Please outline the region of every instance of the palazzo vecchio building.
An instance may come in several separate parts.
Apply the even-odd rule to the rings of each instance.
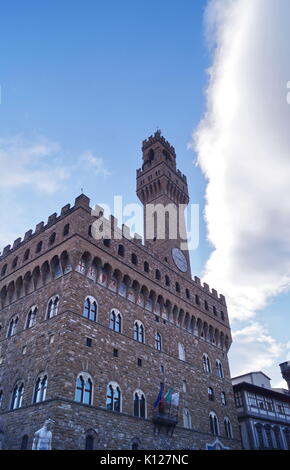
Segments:
[[[142,239],[137,235],[131,237],[127,226],[119,227],[113,215],[106,220],[99,206],[92,210],[88,196],[80,194],[72,207],[68,204],[26,234],[5,247],[0,258],[0,445],[2,449],[31,449],[34,433],[41,428],[47,419],[52,419],[52,449],[66,450],[81,449],[240,449],[240,437],[227,354],[231,344],[231,335],[225,298],[195,277],[191,278],[190,259],[179,231],[173,240],[167,233],[163,239],[158,236],[159,218],[155,216],[154,237]],[[137,194],[144,207],[145,234],[147,221],[146,210],[149,204],[173,205],[179,215],[179,229],[184,226],[183,209],[189,201],[186,177],[176,168],[176,151],[158,131],[142,144],[143,166],[137,172]],[[104,233],[102,237],[94,237],[96,225]]]

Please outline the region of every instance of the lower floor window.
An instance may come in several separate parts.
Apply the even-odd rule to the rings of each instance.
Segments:
[[[116,384],[109,384],[107,388],[106,407],[109,410],[120,412],[121,410],[121,392],[119,386]]]
[[[23,384],[19,384],[14,387],[12,395],[11,408],[11,410],[13,410],[21,407],[22,403],[23,396],[24,390],[24,386]]]
[[[219,429],[217,417],[214,413],[211,413],[210,416],[210,425],[211,433],[214,435],[219,435]]]
[[[82,403],[91,405],[92,403],[92,390],[93,386],[91,378],[86,376],[83,374],[78,377],[76,385],[75,401]]]
[[[134,394],[134,416],[144,418],[146,417],[146,405],[144,393],[136,391]]]
[[[36,382],[33,402],[36,403],[44,401],[46,396],[47,382],[47,376],[45,375],[43,376],[38,378]]]

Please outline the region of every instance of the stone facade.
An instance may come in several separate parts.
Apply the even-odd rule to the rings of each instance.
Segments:
[[[196,277],[192,280],[189,272],[181,273],[171,260],[166,259],[146,240],[144,245],[139,237],[129,238],[127,227],[117,228],[115,218],[104,219],[99,208],[92,211],[86,195],[80,195],[73,206],[67,205],[57,214],[51,215],[45,225],[42,221],[35,229],[5,248],[0,259],[0,398],[0,437],[3,449],[31,448],[34,434],[48,418],[53,419],[52,449],[132,449],[203,449],[217,439],[225,448],[240,449],[240,438],[227,355],[231,342],[231,336],[225,299]],[[179,393],[178,420],[174,429],[164,415],[157,426],[153,406],[162,382],[166,391],[170,388]],[[89,403],[76,401],[76,384],[80,374],[91,379],[91,393]],[[113,411],[106,406],[107,387],[109,383],[118,384],[121,395],[120,411]],[[101,220],[112,229],[113,238],[97,240],[92,236],[92,226],[96,220]],[[145,417],[134,416],[134,393],[141,390],[145,398]],[[97,311],[94,318],[89,318],[84,309],[86,298],[96,301]],[[113,330],[109,315],[113,311],[121,315],[121,331]],[[135,340],[134,325],[137,320],[144,326],[143,342]],[[210,422],[210,413],[217,417],[218,429],[212,429]],[[47,379],[42,391],[36,391],[39,377]],[[154,144],[165,145],[159,133],[154,135]],[[225,417],[231,422],[231,432],[226,433],[224,423]],[[161,336],[161,350],[156,349],[156,333]],[[28,316],[32,307],[36,308],[34,321]],[[214,391],[214,400],[209,400],[208,387]],[[57,300],[54,311],[49,299]],[[206,358],[210,362],[210,371],[206,371]],[[114,232],[119,232],[119,239],[114,239]],[[180,347],[184,352],[185,356],[180,356]],[[185,417],[186,409],[191,418]]]

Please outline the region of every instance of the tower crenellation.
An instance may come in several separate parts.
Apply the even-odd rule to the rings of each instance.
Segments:
[[[166,149],[176,158],[175,148],[161,135],[161,131],[157,130],[154,135],[152,135],[147,139],[144,140],[142,144],[142,151],[144,152],[149,148],[154,146],[159,143]]]

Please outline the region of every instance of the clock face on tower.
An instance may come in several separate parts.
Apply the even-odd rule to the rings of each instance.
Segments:
[[[172,251],[172,257],[175,264],[180,271],[185,273],[186,272],[188,268],[188,264],[185,256],[181,250],[177,248],[173,248]]]

